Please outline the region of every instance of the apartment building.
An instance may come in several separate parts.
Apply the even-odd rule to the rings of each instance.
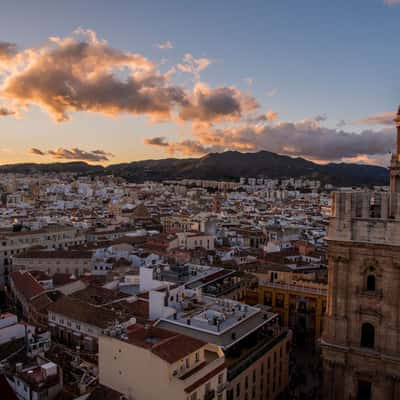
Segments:
[[[85,244],[86,238],[83,232],[76,228],[67,226],[56,225],[36,230],[31,230],[15,232],[9,229],[0,231],[0,287],[2,287],[7,280],[10,267],[13,263],[13,257],[24,252],[30,248],[39,246],[45,249],[64,249],[74,245]]]
[[[200,284],[192,283],[184,285],[164,285],[149,291],[149,313],[150,319],[156,321],[155,325],[159,328],[194,338],[219,347],[224,353],[227,366],[227,390],[226,395],[228,400],[265,399],[275,399],[284,391],[288,384],[289,376],[289,357],[291,337],[291,332],[280,327],[278,314],[271,312],[263,306],[252,307],[233,300],[204,296]]]
[[[137,400],[157,400],[161,398],[179,400],[188,400],[212,399],[221,400],[225,399],[227,372],[224,355],[220,348],[192,337],[151,326],[136,324],[128,330],[127,334],[121,337],[103,336],[99,339],[99,380],[101,384]],[[151,371],[144,366],[151,366]]]
[[[93,253],[90,251],[72,251],[56,250],[50,251],[28,250],[13,257],[13,264],[12,268],[14,271],[22,269],[27,270],[43,271],[51,276],[57,273],[62,273],[73,274],[77,277],[92,270],[93,263],[92,261]]]
[[[178,246],[188,250],[192,250],[198,248],[203,248],[207,250],[214,250],[214,242],[215,238],[213,235],[209,235],[196,232],[180,232],[176,234],[178,238]]]
[[[144,322],[148,320],[148,303],[144,300],[134,298],[128,295],[111,290],[98,287],[89,286],[85,289],[76,292],[69,296],[65,296],[61,298],[49,307],[48,312],[48,322],[52,336],[57,341],[71,347],[79,346],[89,352],[97,352],[98,346],[98,339],[101,335],[108,334],[115,332],[121,332],[129,326],[136,323],[137,321]]]
[[[257,290],[258,294],[258,302],[272,307],[273,311],[280,314],[283,325],[296,331],[297,337],[312,342],[316,339],[320,338],[323,328],[323,319],[326,311],[327,293],[327,284],[309,281],[293,280],[289,281],[278,281],[272,282],[268,280],[261,280],[260,285]]]

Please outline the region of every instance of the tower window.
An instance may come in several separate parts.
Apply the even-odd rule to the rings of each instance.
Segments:
[[[367,291],[375,291],[376,289],[376,287],[375,276],[371,275],[368,275],[367,280],[367,288],[366,286]]]
[[[365,323],[362,325],[361,332],[361,344],[360,342],[361,347],[374,348],[375,336],[375,329],[373,325],[369,323]]]

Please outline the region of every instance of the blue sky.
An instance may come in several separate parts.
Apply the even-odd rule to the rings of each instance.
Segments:
[[[3,3],[0,15],[0,41],[16,43],[20,49],[41,48],[51,36],[66,38],[78,27],[92,30],[112,48],[140,54],[153,62],[162,73],[179,64],[186,52],[197,58],[207,58],[212,63],[202,72],[198,80],[212,88],[232,86],[254,97],[259,104],[260,112],[271,110],[279,114],[276,122],[295,122],[325,114],[323,127],[332,130],[342,129],[350,133],[360,133],[367,128],[377,131],[390,129],[384,124],[354,123],[360,119],[376,114],[393,112],[400,100],[400,92],[398,39],[400,35],[400,6],[384,4],[384,0],[318,1],[265,1],[205,1],[199,2],[177,1],[40,1],[16,1]],[[0,118],[0,129],[2,140],[0,147],[0,163],[26,161],[50,161],[54,158],[46,151],[59,148],[68,149],[77,147],[87,151],[101,149],[114,155],[109,162],[166,157],[166,146],[149,146],[142,142],[149,137],[164,137],[168,143],[184,140],[193,140],[191,122],[186,120],[185,125],[176,122],[150,123],[147,116],[126,114],[109,117],[100,112],[69,112],[70,120],[57,123],[40,105],[31,102],[29,110],[21,112],[17,118],[13,115]],[[191,91],[195,78],[179,71],[173,75],[173,83]],[[156,44],[170,41],[174,48],[162,50]],[[42,149],[45,154],[41,156],[28,154],[30,148]],[[320,160],[320,155],[303,154],[309,158]],[[218,129],[218,123],[202,129]],[[230,129],[224,121],[219,121],[224,129]],[[346,121],[346,125],[336,127],[340,120]],[[364,156],[362,152],[353,158]],[[176,156],[185,156],[177,151]]]

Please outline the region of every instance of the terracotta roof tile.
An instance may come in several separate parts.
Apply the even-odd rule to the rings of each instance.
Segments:
[[[43,288],[28,271],[14,271],[10,273],[10,277],[18,293],[22,295],[26,300],[30,300],[31,298],[40,294],[45,291]]]

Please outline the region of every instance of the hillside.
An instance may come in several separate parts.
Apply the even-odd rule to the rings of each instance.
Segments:
[[[256,177],[260,176],[274,178],[299,177],[320,178],[323,182],[338,185],[388,185],[388,169],[383,167],[366,165],[341,163],[332,163],[324,165],[317,164],[302,158],[294,158],[265,151],[254,153],[244,153],[229,151],[223,153],[212,153],[200,158],[148,160],[112,165],[105,167],[79,162],[40,164],[17,164],[0,166],[0,173],[14,172],[21,173],[71,172],[81,174],[112,174],[123,177],[133,182],[142,182],[146,180],[155,180],[188,178],[226,180],[236,180],[241,177]]]

